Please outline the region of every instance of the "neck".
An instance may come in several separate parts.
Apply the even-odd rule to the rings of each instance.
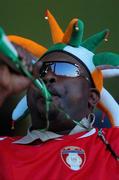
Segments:
[[[69,135],[82,132],[86,131],[90,131],[92,127],[91,123],[90,122],[87,118],[83,118],[82,120],[78,122],[74,120],[72,120],[75,124],[72,129],[70,129],[62,131],[57,131],[56,133],[63,135],[65,134],[69,134]]]
[[[76,133],[78,132],[89,131],[91,128],[92,127],[89,119],[86,118],[86,117],[80,120],[81,121],[76,121],[71,119],[61,120],[64,119],[60,117],[61,121],[60,119],[60,123],[59,125],[59,121],[51,121],[50,124],[49,128],[47,130],[50,131],[63,135],[68,134],[72,134],[72,132]],[[46,131],[46,129],[47,128],[44,128],[36,126],[34,127],[32,124],[31,130],[35,130]]]
[[[73,132],[79,132],[88,131],[92,129],[92,125],[88,119],[87,118],[83,118],[82,120],[78,122],[74,120],[73,121],[76,125],[72,130],[70,133],[71,134],[73,134]]]

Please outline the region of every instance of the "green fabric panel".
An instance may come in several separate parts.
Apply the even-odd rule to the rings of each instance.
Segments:
[[[103,52],[105,53],[101,53],[94,55],[93,60],[93,61],[96,67],[97,66],[102,65],[106,65],[119,66],[119,55],[114,53],[108,52]]]
[[[57,50],[63,50],[66,46],[67,45],[62,43],[58,43],[54,45],[49,48],[40,58],[39,60],[38,58],[38,61],[46,54],[49,52]]]
[[[70,45],[76,47],[78,47],[79,46],[81,42],[83,37],[84,27],[84,23],[80,20],[78,20],[77,25],[77,26],[79,29],[80,30],[76,30],[76,26],[74,25],[72,33],[71,38],[69,42]]]
[[[47,52],[46,53],[51,51],[58,50],[63,50],[66,46],[66,44],[61,43],[57,43],[59,44],[56,44],[49,48]]]
[[[81,45],[82,46],[93,52],[97,46],[101,43],[102,40],[104,40],[106,33],[110,30],[106,29],[103,31],[93,35],[83,42]]]

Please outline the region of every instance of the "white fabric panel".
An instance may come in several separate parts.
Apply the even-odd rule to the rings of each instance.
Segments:
[[[65,51],[70,53],[74,55],[80,59],[88,68],[91,72],[95,69],[95,65],[94,65],[92,60],[93,60],[94,53],[93,53],[85,48],[81,46],[80,46],[76,48],[75,46],[75,48],[71,46],[70,47],[69,45],[64,48]]]
[[[101,71],[103,75],[104,78],[107,78],[119,76],[119,69],[105,69]]]
[[[25,111],[27,111],[27,109],[28,109],[26,96],[25,95],[17,105],[12,114],[12,119],[15,121],[20,118],[20,117],[24,115]]]

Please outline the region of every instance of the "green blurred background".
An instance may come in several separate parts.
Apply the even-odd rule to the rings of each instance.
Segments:
[[[117,0],[66,0],[62,1],[62,0],[58,1],[54,0],[13,0],[0,0],[0,26],[2,26],[7,34],[14,34],[29,38],[47,47],[51,46],[52,42],[47,21],[44,19],[44,15],[47,8],[50,10],[56,18],[63,30],[66,28],[70,20],[75,17],[79,17],[81,19],[85,22],[85,26],[84,39],[90,35],[94,33],[102,30],[108,27],[111,31],[111,34],[108,43],[102,43],[100,47],[95,52],[107,51],[111,51],[119,53],[118,43],[119,39],[119,26],[118,22],[119,16],[119,1]],[[105,81],[105,86],[110,92],[118,101],[119,98],[119,92],[118,94],[119,87],[118,82],[118,78],[113,78]]]

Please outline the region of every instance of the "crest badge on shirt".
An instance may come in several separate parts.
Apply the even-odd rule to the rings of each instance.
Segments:
[[[65,165],[72,170],[77,171],[81,169],[84,165],[86,161],[86,156],[85,152],[82,148],[74,146],[68,146],[64,147],[61,151],[61,157]]]

